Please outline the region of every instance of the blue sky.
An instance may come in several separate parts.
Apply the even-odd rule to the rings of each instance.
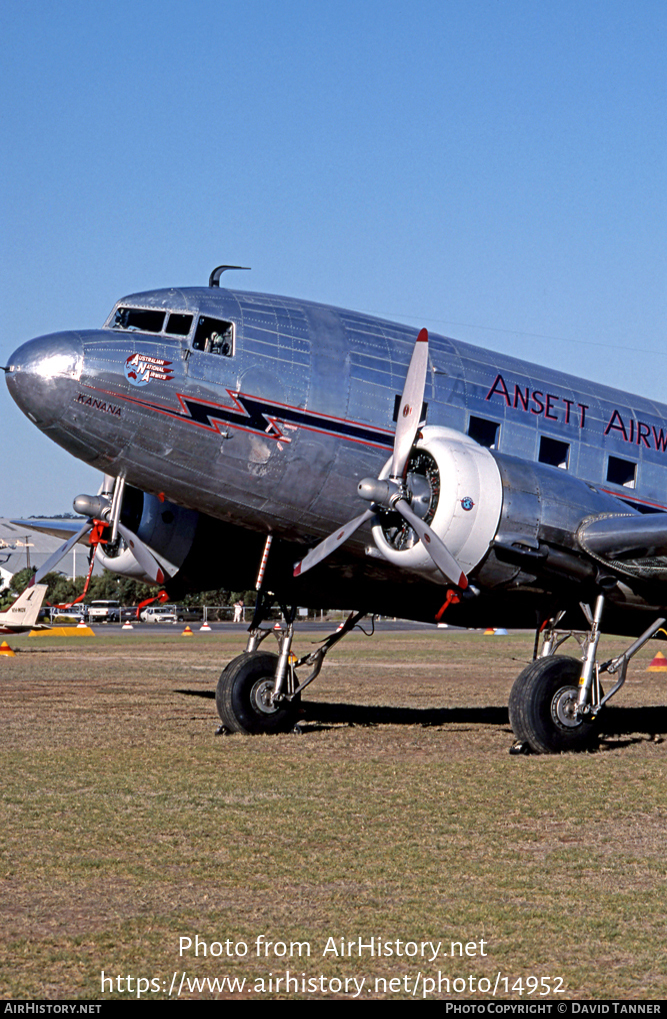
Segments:
[[[24,340],[46,332],[99,325],[121,294],[160,286],[205,284],[212,266],[224,262],[253,266],[231,285],[310,298],[398,319],[666,401],[667,362],[667,148],[666,143],[667,7],[660,2],[490,0],[285,2],[254,0],[110,0],[103,6],[74,0],[4,0],[1,134],[0,363]],[[55,447],[17,410],[0,381],[5,460],[0,516],[68,511],[77,492],[96,489],[98,476]]]

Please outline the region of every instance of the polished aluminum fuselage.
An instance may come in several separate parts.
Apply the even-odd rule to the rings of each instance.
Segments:
[[[272,532],[290,542],[305,543],[325,535],[362,509],[355,491],[360,478],[377,476],[392,451],[396,397],[401,393],[416,334],[415,329],[352,312],[301,300],[214,288],[159,290],[128,297],[118,304],[220,318],[234,325],[234,355],[225,358],[193,348],[191,338],[113,329],[113,314],[103,329],[55,334],[27,342],[12,355],[6,380],[19,407],[55,442],[89,464],[145,492],[251,532]],[[547,540],[566,549],[572,547],[577,524],[588,513],[667,509],[667,407],[500,354],[432,334],[425,397],[428,425],[470,432],[476,419],[497,427],[492,449],[506,486],[498,537],[508,544],[522,534],[527,548]],[[480,578],[491,586],[513,582],[519,588],[527,569],[490,557],[480,568]],[[135,357],[158,368],[142,387],[128,379],[127,364]],[[363,570],[367,567],[368,532],[359,532],[345,554]],[[565,452],[563,466],[553,466],[544,456],[544,438]]]

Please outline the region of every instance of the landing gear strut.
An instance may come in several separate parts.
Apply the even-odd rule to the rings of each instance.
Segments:
[[[285,733],[294,730],[299,710],[301,693],[320,673],[325,656],[334,645],[353,629],[366,613],[362,612],[352,613],[341,627],[323,641],[318,649],[299,659],[291,651],[294,629],[295,608],[287,609],[281,606],[285,622],[283,627],[261,628],[261,621],[268,612],[271,602],[260,592],[249,634],[246,650],[226,666],[219,679],[216,692],[216,704],[224,731],[249,734]],[[261,644],[270,633],[276,637],[279,647],[279,655],[259,649]],[[310,667],[310,672],[302,679],[296,671],[303,667]]]
[[[624,684],[629,661],[665,623],[665,618],[659,618],[632,644],[620,655],[603,663],[597,663],[597,654],[604,603],[604,594],[597,598],[593,614],[588,606],[581,605],[591,628],[582,640],[576,632],[559,633],[552,629],[546,631],[542,656],[533,661],[516,679],[509,698],[509,718],[516,740],[511,753],[533,752],[543,754],[591,750],[597,743],[598,717],[601,709]],[[582,660],[553,653],[570,637],[576,637],[582,648]],[[612,689],[605,695],[600,682],[600,674],[605,672],[619,677]]]

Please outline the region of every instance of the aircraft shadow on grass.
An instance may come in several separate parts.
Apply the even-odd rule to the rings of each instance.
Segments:
[[[305,713],[302,720],[311,732],[342,724],[363,726],[398,725],[413,726],[476,725],[509,726],[508,709],[503,706],[440,708],[416,708],[370,705],[353,705],[344,703],[304,701],[302,705]],[[609,707],[601,718],[601,737],[632,733],[640,733],[644,739],[667,733],[667,706],[642,706],[638,707]],[[177,689],[175,693],[209,699],[213,699],[216,694],[212,691]],[[628,738],[623,745],[641,741],[634,738]]]

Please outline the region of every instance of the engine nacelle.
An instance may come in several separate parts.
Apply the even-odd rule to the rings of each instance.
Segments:
[[[193,544],[199,517],[198,513],[128,487],[124,497],[121,519],[152,551],[163,570],[167,582],[180,570]],[[97,561],[112,573],[149,583],[154,582],[144,574],[131,549],[127,547],[114,556],[106,553],[103,545],[98,545]]]
[[[411,505],[413,510],[426,521],[441,539],[467,575],[486,555],[497,530],[502,507],[503,489],[499,470],[492,454],[469,437],[453,429],[436,426],[422,428],[422,435],[411,454],[407,470],[407,483],[412,494]],[[424,574],[447,583],[409,525],[395,514],[378,514],[372,529],[375,543],[382,556],[397,566]],[[388,478],[391,468],[391,458],[385,465],[380,475],[381,479]]]
[[[237,591],[249,589],[254,585],[266,535],[260,532],[250,532],[229,523],[157,498],[128,485],[124,491],[120,522],[147,546],[164,573],[164,586],[172,600],[178,600],[188,593],[222,587]],[[116,555],[109,555],[100,544],[97,553],[98,562],[114,573],[149,583],[156,583],[145,575],[130,548],[125,547]]]

